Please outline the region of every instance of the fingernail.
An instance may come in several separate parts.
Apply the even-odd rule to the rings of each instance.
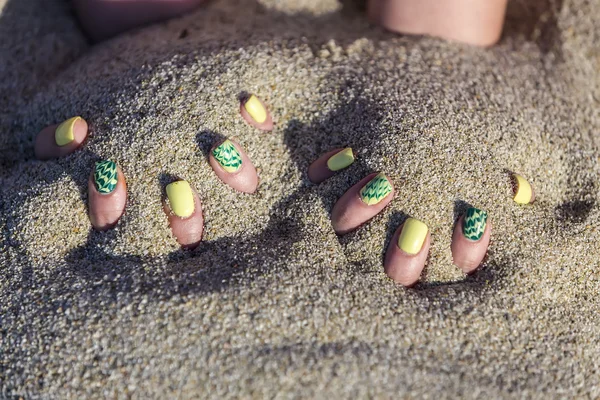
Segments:
[[[338,171],[343,169],[349,166],[353,163],[355,159],[351,148],[345,148],[345,149],[337,153],[328,159],[327,163],[327,167],[332,171]]]
[[[265,108],[259,99],[255,95],[251,95],[244,104],[244,106],[249,115],[253,118],[253,120],[260,124],[266,121],[267,117],[267,113]]]
[[[74,140],[74,125],[81,117],[77,116],[69,119],[65,121],[58,126],[55,131],[55,141],[58,146],[62,146],[66,145],[70,143]]]
[[[521,176],[517,174],[512,174],[515,182],[515,192],[514,201],[519,204],[527,204],[532,201],[533,193],[531,186],[527,180]]]
[[[392,192],[392,186],[385,174],[380,173],[367,183],[360,191],[360,195],[361,199],[365,204],[369,205],[373,205],[377,204],[381,201],[388,195]]]
[[[111,193],[116,187],[118,180],[118,176],[117,167],[116,163],[110,160],[106,160],[95,163],[94,180],[95,186],[99,193],[106,194]]]
[[[483,235],[485,231],[487,220],[487,212],[476,208],[470,207],[472,208],[468,208],[464,216],[463,221],[462,231],[464,236],[468,239],[474,241],[480,240]]]
[[[414,218],[410,218],[405,221],[398,240],[398,245],[401,250],[410,255],[415,255],[419,253],[427,236],[428,230],[426,224]]]
[[[194,198],[192,190],[188,182],[183,180],[177,181],[166,186],[166,191],[169,202],[169,205],[173,213],[177,216],[184,218],[190,217],[194,211]]]
[[[240,153],[231,141],[227,139],[217,147],[213,149],[212,153],[214,157],[224,170],[230,173],[236,172],[241,168],[242,164],[242,159]]]

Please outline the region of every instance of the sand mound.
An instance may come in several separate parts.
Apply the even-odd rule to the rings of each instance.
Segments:
[[[247,396],[361,397],[372,396],[501,397],[598,396],[598,250],[599,232],[597,131],[598,127],[600,4],[574,1],[512,5],[502,44],[487,51],[428,38],[392,36],[368,24],[356,4],[333,1],[264,1],[220,0],[188,16],[119,37],[89,49],[64,5],[30,0],[29,9],[49,8],[49,14],[22,14],[16,0],[8,0],[0,16],[0,31],[15,32],[8,41],[3,76],[11,79],[0,85],[0,142],[3,148],[0,203],[2,228],[0,305],[3,346],[0,355],[3,394],[42,397],[200,397]],[[347,188],[372,171],[385,171],[395,184],[398,194],[386,211],[354,233],[338,238],[331,229],[328,215],[335,201]],[[382,271],[382,258],[392,233],[408,215],[427,222],[434,239],[422,284],[408,291],[390,282]],[[118,161],[128,180],[129,198],[126,213],[116,229],[105,233],[91,232],[86,209],[86,182],[92,163],[102,157]],[[195,252],[179,251],[161,208],[162,187],[174,175],[190,180],[201,196],[206,222],[204,242]],[[454,219],[470,204],[488,210],[495,229],[484,269],[467,278],[451,263],[450,240]],[[232,137],[242,144],[258,169],[260,184],[257,195],[241,195],[220,182],[206,160],[206,151],[219,137]],[[59,161],[34,161],[31,141],[41,127],[80,114],[91,124],[91,136],[83,149]],[[352,146],[359,154],[357,163],[320,186],[309,184],[305,170],[321,153],[339,146]],[[258,94],[268,104],[277,124],[273,133],[259,133],[240,119],[238,97],[244,91]],[[537,188],[535,205],[519,206],[512,201],[508,171],[520,172]],[[27,37],[19,36],[24,22],[39,28]],[[17,69],[26,53],[28,64]]]

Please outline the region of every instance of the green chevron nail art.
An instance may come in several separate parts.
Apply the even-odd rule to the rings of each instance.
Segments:
[[[215,148],[212,152],[213,156],[222,167],[226,171],[230,173],[236,172],[241,168],[242,164],[242,160],[241,156],[239,152],[230,140],[225,140],[224,142]]]
[[[483,235],[485,231],[487,219],[487,214],[485,211],[472,207],[467,210],[463,220],[463,228],[462,226],[463,235],[468,239],[474,241],[480,240]]]
[[[388,195],[392,192],[392,186],[390,182],[384,173],[380,173],[367,183],[360,191],[360,195],[361,199],[365,204],[369,205],[373,205],[377,204],[381,201]]]
[[[117,184],[117,166],[115,162],[108,160],[104,160],[96,163],[95,167],[94,178],[94,182],[97,189],[99,193],[106,194],[111,193],[115,188]]]

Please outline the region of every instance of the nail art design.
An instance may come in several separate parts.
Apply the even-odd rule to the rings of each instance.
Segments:
[[[255,95],[251,95],[244,104],[244,106],[249,115],[258,123],[260,124],[265,122],[267,118],[267,113],[265,108],[262,103]]]
[[[328,159],[327,163],[327,167],[332,171],[338,171],[343,169],[349,166],[353,163],[355,159],[351,148],[345,148]]]
[[[117,167],[116,163],[110,160],[104,160],[95,164],[94,179],[95,186],[99,193],[108,194],[112,192],[116,187],[118,180],[118,176]]]
[[[404,224],[398,239],[398,247],[406,253],[410,255],[415,255],[419,253],[427,236],[428,228],[426,224],[414,218],[408,218]]]
[[[55,141],[58,146],[64,146],[70,143],[74,140],[74,125],[81,117],[77,116],[69,119],[65,121],[58,126],[55,131]]]
[[[476,208],[470,207],[472,208],[468,208],[463,219],[463,223],[462,230],[464,236],[468,239],[474,241],[480,240],[483,235],[485,231],[487,220],[487,212]]]
[[[186,181],[177,181],[167,185],[166,190],[170,208],[174,214],[182,218],[190,217],[194,211],[194,196],[190,184]]]
[[[239,152],[231,141],[227,139],[213,150],[212,153],[214,157],[224,170],[230,173],[237,172],[241,168],[242,164],[242,160],[240,152]]]
[[[379,173],[360,190],[360,195],[361,199],[365,204],[369,205],[373,205],[377,204],[381,201],[388,195],[392,192],[392,186],[385,174]]]
[[[533,191],[528,181],[523,177],[517,174],[513,174],[513,184],[515,185],[514,192],[514,201],[519,204],[527,204],[531,202],[533,198]]]

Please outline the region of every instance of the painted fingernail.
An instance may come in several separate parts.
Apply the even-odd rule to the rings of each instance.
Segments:
[[[515,185],[514,192],[515,194],[513,199],[516,203],[521,204],[527,204],[531,202],[533,198],[533,191],[528,181],[523,177],[517,174],[513,174],[514,184]]]
[[[265,108],[259,99],[255,95],[251,95],[244,104],[244,106],[249,115],[253,118],[253,120],[260,124],[266,121],[267,117],[267,112]]]
[[[62,146],[66,145],[70,143],[74,140],[74,126],[76,122],[82,118],[78,116],[69,119],[65,121],[58,126],[55,131],[55,141],[58,146]]]
[[[483,235],[485,231],[488,216],[486,212],[482,210],[472,207],[467,209],[463,219],[462,231],[464,236],[469,240],[476,241],[480,240]]]
[[[398,247],[406,253],[410,255],[415,255],[419,253],[427,236],[428,228],[423,222],[413,218],[408,218],[404,224],[398,240]]]
[[[110,160],[106,160],[95,163],[94,180],[95,186],[99,193],[106,194],[111,193],[116,187],[118,180],[118,176],[117,167],[116,163]]]
[[[224,170],[230,173],[236,172],[241,168],[242,164],[242,159],[240,153],[231,141],[227,139],[217,147],[213,149],[212,153],[214,157]]]
[[[355,159],[351,148],[345,148],[345,149],[337,153],[328,159],[327,163],[327,167],[332,171],[338,171],[343,169],[349,166],[353,163]]]
[[[187,181],[181,180],[182,181],[177,181],[167,185],[166,190],[167,196],[169,201],[169,205],[173,213],[177,216],[184,218],[190,217],[194,211],[194,196],[191,187]]]
[[[367,183],[360,191],[360,195],[361,199],[365,204],[369,205],[373,205],[377,204],[381,201],[388,195],[392,192],[392,186],[385,174],[380,173]]]

